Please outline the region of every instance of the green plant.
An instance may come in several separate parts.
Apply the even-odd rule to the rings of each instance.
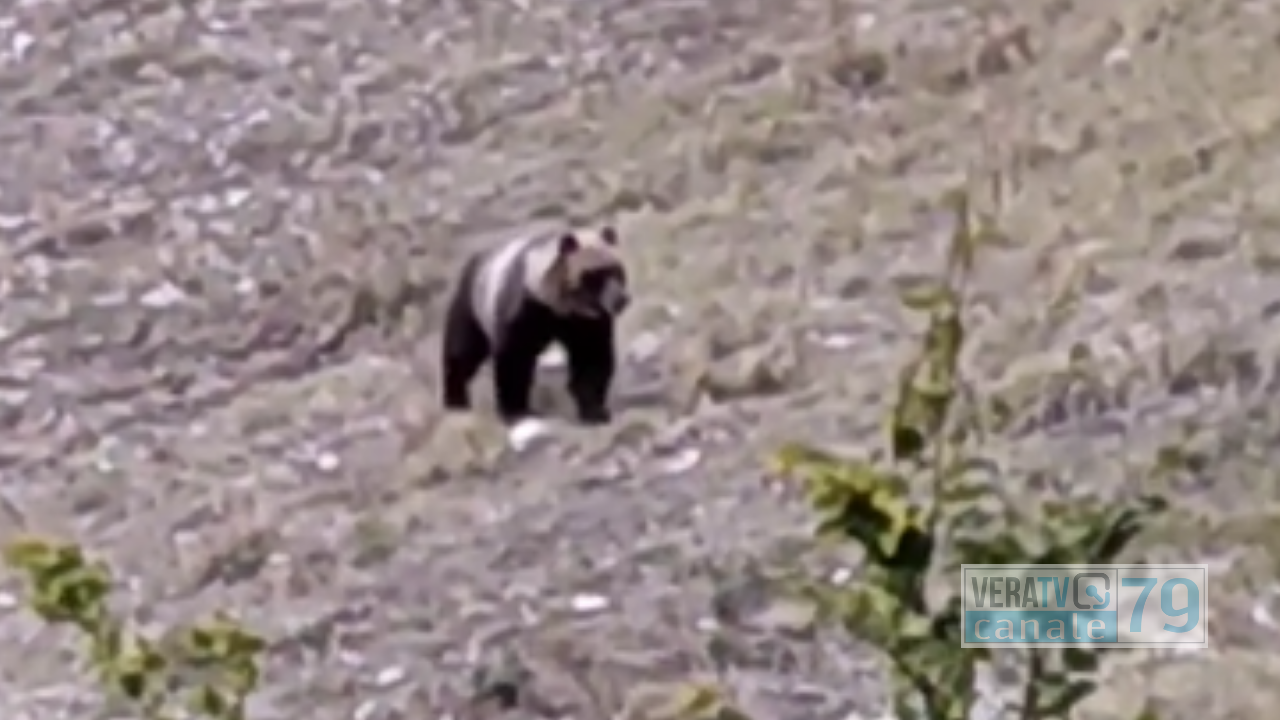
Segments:
[[[962,564],[1083,564],[1112,562],[1147,521],[1167,507],[1160,497],[1143,497],[1128,503],[1054,500],[1017,506],[995,481],[978,473],[986,464],[979,454],[984,440],[997,430],[1008,411],[995,400],[982,405],[964,390],[960,360],[965,338],[963,315],[966,286],[979,248],[996,233],[991,218],[974,216],[966,195],[958,192],[951,200],[956,222],[945,273],[935,281],[905,291],[903,304],[928,316],[919,353],[903,368],[889,420],[886,461],[845,459],[801,444],[784,448],[777,456],[778,471],[802,482],[820,518],[819,534],[857,542],[865,549],[866,567],[860,581],[848,587],[816,582],[810,588],[824,615],[883,650],[890,659],[893,707],[899,720],[967,720],[979,699],[978,667],[997,660],[988,649],[962,649],[961,598],[954,574]],[[1012,709],[1023,720],[1067,718],[1074,706],[1094,690],[1101,651],[1076,648],[1015,650],[1022,686]],[[1000,472],[999,484],[1014,486],[1019,480]]]
[[[166,720],[179,716],[178,709],[212,720],[244,720],[246,700],[259,684],[259,658],[265,642],[226,617],[219,616],[205,622],[172,629],[163,639],[151,639],[132,629],[107,606],[113,580],[105,563],[87,560],[80,546],[24,537],[5,548],[5,564],[26,577],[29,608],[48,623],[76,627],[84,638],[89,663],[109,699],[127,701],[145,720]]]
[[[681,688],[676,694],[669,706],[659,709],[654,716],[676,720],[752,720],[735,707],[718,687],[707,684],[697,683]]]

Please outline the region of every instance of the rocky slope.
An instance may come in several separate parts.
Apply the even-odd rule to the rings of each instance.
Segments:
[[[269,673],[254,718],[488,718],[505,683],[521,687],[517,718],[644,718],[652,684],[714,674],[761,720],[876,717],[882,704],[876,656],[852,640],[811,638],[759,578],[798,559],[831,570],[850,559],[807,552],[805,512],[764,480],[761,457],[790,437],[863,448],[874,443],[888,378],[918,329],[896,304],[895,285],[935,268],[947,229],[936,200],[959,183],[998,210],[1008,241],[985,262],[973,315],[975,374],[1019,399],[1019,420],[1002,451],[1011,469],[1051,470],[1062,485],[1110,494],[1136,485],[1160,446],[1186,438],[1203,455],[1198,470],[1164,481],[1181,506],[1177,521],[1147,540],[1153,558],[1210,558],[1218,569],[1211,652],[1172,657],[1127,653],[1093,706],[1099,717],[1130,717],[1144,692],[1168,705],[1168,718],[1259,718],[1277,702],[1280,636],[1272,617],[1280,520],[1275,501],[1277,252],[1280,10],[1265,3],[1174,0],[1103,4],[1052,0],[970,3],[906,2],[469,2],[38,0],[14,4],[1,21],[0,354],[2,540],[22,528],[71,536],[103,553],[127,578],[120,602],[151,624],[231,607],[272,641]],[[435,404],[434,339],[441,293],[461,249],[482,236],[540,220],[616,221],[634,258],[641,300],[626,329],[625,410],[611,429],[564,428],[518,453],[489,422],[441,419]],[[94,691],[68,664],[63,639],[19,610],[13,577],[0,580],[0,710],[13,720],[98,717]],[[1090,378],[1068,382],[1061,373],[1073,348],[1089,350]]]

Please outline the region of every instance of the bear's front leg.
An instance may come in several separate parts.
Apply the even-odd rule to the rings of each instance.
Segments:
[[[612,415],[609,405],[609,396],[616,365],[612,321],[595,320],[578,324],[562,338],[568,360],[568,390],[576,405],[579,419],[586,424],[604,424],[611,421]]]

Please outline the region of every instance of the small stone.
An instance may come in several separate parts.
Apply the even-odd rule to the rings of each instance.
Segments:
[[[390,666],[379,671],[374,681],[377,686],[385,688],[402,682],[407,676],[407,672],[402,666]]]
[[[589,613],[598,612],[607,609],[611,604],[610,600],[605,596],[594,594],[580,594],[574,596],[570,602],[570,606],[575,612],[582,613]]]
[[[552,347],[540,356],[538,362],[539,367],[546,369],[560,369],[567,366],[567,357],[563,349],[556,347]]]
[[[546,439],[551,435],[552,427],[548,422],[534,418],[529,418],[519,422],[508,431],[508,441],[511,447],[517,452],[524,452],[533,448],[538,441]]]
[[[236,208],[247,202],[252,195],[252,192],[246,188],[232,188],[224,192],[223,197],[224,204],[229,208]]]
[[[359,704],[352,716],[353,720],[371,720],[376,716],[379,709],[379,705],[378,701],[371,699],[366,699]]]
[[[678,475],[689,471],[696,467],[700,462],[702,455],[701,451],[696,448],[689,447],[662,458],[657,463],[659,471],[664,475]]]
[[[160,309],[173,306],[185,300],[186,294],[170,282],[165,282],[142,295],[139,301],[144,306],[155,309]]]
[[[20,60],[25,58],[31,48],[37,44],[35,37],[28,33],[21,31],[15,31],[11,37],[10,42],[10,48],[12,53],[15,58]]]
[[[816,621],[816,609],[812,604],[786,600],[778,600],[771,603],[761,612],[751,618],[751,623],[761,628],[795,634],[805,634],[813,629]]]
[[[851,348],[857,344],[857,340],[852,334],[840,333],[831,333],[829,334],[820,334],[817,339],[818,344],[829,349],[838,350]]]
[[[662,339],[656,332],[641,332],[631,342],[628,349],[629,355],[638,362],[643,362],[651,360],[657,357],[663,345]]]
[[[315,464],[318,469],[325,472],[331,472],[339,468],[341,463],[338,456],[331,452],[323,452],[315,459]]]
[[[1250,616],[1254,623],[1260,626],[1275,630],[1278,626],[1276,620],[1264,600],[1258,600],[1253,605],[1251,609]]]
[[[1128,64],[1131,59],[1131,51],[1126,46],[1117,46],[1110,49],[1105,55],[1103,59],[1103,64],[1107,67],[1114,67]]]
[[[705,372],[701,382],[702,388],[713,401],[721,402],[776,395],[784,390],[795,380],[799,369],[796,348],[789,341],[777,341],[748,347],[712,364]]]

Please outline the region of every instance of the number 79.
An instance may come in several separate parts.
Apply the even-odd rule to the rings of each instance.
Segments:
[[[1169,632],[1180,633],[1188,632],[1196,627],[1199,621],[1199,595],[1198,586],[1186,578],[1176,578],[1166,581],[1161,589],[1161,612],[1170,617],[1187,616],[1187,620],[1180,626],[1165,624],[1163,629]],[[1130,624],[1130,632],[1140,632],[1143,614],[1147,598],[1158,582],[1157,578],[1122,578],[1121,583],[1122,587],[1139,587],[1143,588],[1135,605]],[[1186,587],[1187,605],[1182,608],[1173,608],[1173,589],[1178,586]]]

